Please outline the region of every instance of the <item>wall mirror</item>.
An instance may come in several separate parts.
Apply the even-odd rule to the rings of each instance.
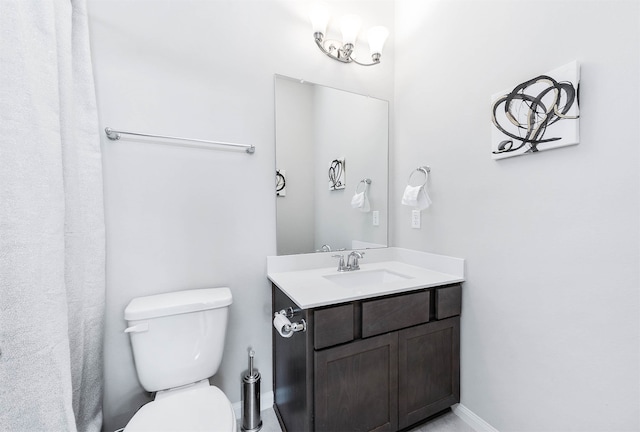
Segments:
[[[276,175],[277,247],[278,255],[306,253],[331,249],[330,251],[386,247],[388,243],[388,101],[276,75],[275,80]]]

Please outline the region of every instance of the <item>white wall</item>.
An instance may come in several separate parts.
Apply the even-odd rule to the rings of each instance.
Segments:
[[[246,367],[247,346],[256,349],[256,365],[263,375],[262,392],[271,391],[271,367],[270,286],[266,277],[266,256],[275,254],[274,139],[274,73],[282,74],[385,99],[393,95],[393,35],[379,67],[365,68],[331,61],[315,47],[308,18],[310,3],[294,1],[213,0],[209,1],[135,0],[88,0],[94,67],[101,125],[117,129],[254,144],[257,148],[254,155],[233,151],[212,151],[157,145],[134,141],[103,142],[107,236],[107,297],[105,351],[105,431],[123,426],[146,397],[137,382],[122,315],[124,307],[135,296],[209,286],[230,286],[234,297],[222,367],[214,380],[234,403],[240,401],[240,375]],[[379,24],[394,28],[392,0],[328,2],[336,16],[352,12],[362,15],[365,28]]]
[[[466,262],[462,320],[462,403],[500,431],[639,431],[639,216],[639,8],[637,1],[522,1],[396,0],[396,64],[394,178],[392,200],[399,201],[407,174],[418,165],[430,165],[432,207],[423,213],[422,230],[410,229],[410,209],[395,206],[394,245],[464,257]],[[490,155],[490,95],[574,60],[582,63],[580,145],[495,162]]]

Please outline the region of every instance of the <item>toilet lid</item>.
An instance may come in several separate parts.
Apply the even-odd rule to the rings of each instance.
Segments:
[[[206,386],[179,393],[153,401],[143,406],[134,416],[125,428],[125,432],[154,431],[179,431],[184,432],[209,431],[234,431],[236,419],[230,402],[221,390],[213,386]]]

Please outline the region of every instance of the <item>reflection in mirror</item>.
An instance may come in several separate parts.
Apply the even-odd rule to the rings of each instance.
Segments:
[[[305,253],[326,250],[362,249],[387,246],[388,218],[388,102],[382,100],[276,75],[275,90],[277,249],[278,255]]]

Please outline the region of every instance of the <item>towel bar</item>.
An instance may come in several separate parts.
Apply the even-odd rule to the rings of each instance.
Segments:
[[[168,136],[150,134],[115,130],[109,127],[105,127],[105,133],[108,138],[113,141],[121,139],[121,134],[145,137],[167,139],[191,142],[202,144],[236,147],[244,148],[247,153],[252,154],[255,152],[255,147],[252,145],[231,143],[196,139],[186,138],[182,137]],[[197,146],[201,148],[205,146]]]

